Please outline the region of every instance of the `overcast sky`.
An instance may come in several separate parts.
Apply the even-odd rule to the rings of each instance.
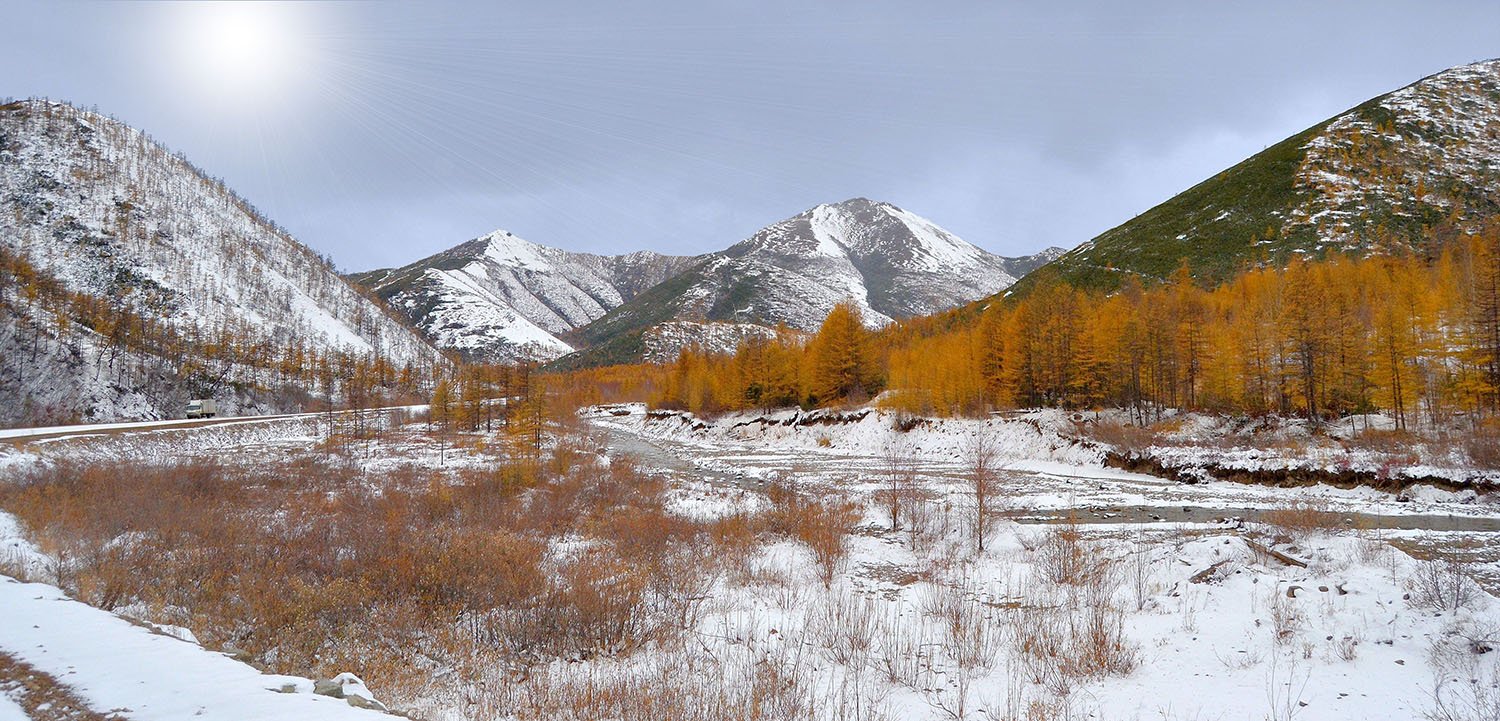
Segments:
[[[408,262],[500,227],[539,243],[595,252],[717,250],[817,203],[864,196],[903,206],[994,252],[1011,255],[1080,243],[1276,141],[1364,100],[1448,67],[1500,55],[1500,2],[1015,3],[977,2],[606,2],[244,4],[31,2],[0,1],[7,31],[0,47],[0,95],[49,97],[95,107],[145,130],[221,178],[304,241],[352,271]]]

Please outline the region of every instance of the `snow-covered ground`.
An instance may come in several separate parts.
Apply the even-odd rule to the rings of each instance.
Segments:
[[[201,419],[183,419],[114,423],[86,424],[0,429],[0,439],[11,440],[23,440],[43,437],[59,439],[124,431],[140,431],[150,429],[168,429],[176,427],[215,424],[253,422],[264,422],[292,418],[298,415],[250,416],[206,421]],[[318,414],[299,414],[304,416],[314,416]]]
[[[114,712],[130,719],[297,719],[322,720],[379,718],[384,714],[351,706],[347,701],[313,693],[314,682],[305,678],[264,674],[248,665],[179,638],[144,627],[70,599],[55,587],[0,577],[0,650],[65,684],[96,712]],[[0,693],[0,719],[6,719],[7,705],[16,706],[16,702]]]
[[[770,538],[737,567],[712,576],[682,638],[622,654],[544,664],[530,670],[525,692],[508,668],[495,668],[481,703],[433,678],[431,697],[401,700],[422,718],[504,718],[518,697],[649,687],[707,704],[792,703],[810,718],[877,719],[1093,718],[1098,719],[1415,719],[1457,708],[1462,719],[1500,708],[1494,644],[1500,643],[1500,604],[1481,588],[1500,588],[1500,511],[1481,496],[1428,490],[1404,502],[1386,492],[1318,487],[1284,489],[1216,481],[1189,485],[1104,467],[1099,446],[1071,439],[1062,420],[1044,412],[984,421],[903,419],[911,430],[893,431],[896,418],[873,411],[729,415],[712,421],[630,405],[587,410],[582,448],[628,457],[670,480],[667,508],[688,518],[715,519],[773,508],[768,486],[785,484],[821,501],[852,500],[859,510],[845,556],[825,585],[809,545]],[[30,463],[117,457],[149,461],[201,456],[238,464],[318,450],[327,433],[315,417],[254,424],[144,429],[15,445]],[[370,485],[401,464],[466,468],[493,462],[496,444],[437,440],[410,423],[348,455]],[[110,700],[111,684],[89,683],[101,663],[73,645],[70,629],[27,621],[18,629],[0,623],[0,650],[48,648],[90,701],[196,712],[200,699]],[[966,461],[980,436],[991,438],[1001,466],[1000,507],[983,552],[975,551]],[[0,583],[0,613],[44,614],[54,606],[79,615],[78,627],[114,618],[60,598],[50,587]],[[218,673],[251,703],[352,713],[352,709],[304,694],[257,696],[267,677],[203,663],[202,679]],[[911,469],[921,493],[893,531],[881,497],[892,464]],[[46,561],[13,524],[0,524],[0,564],[45,569]],[[114,619],[144,653],[196,646]],[[1300,505],[1334,513],[1334,523],[1305,527],[1261,513]],[[1463,597],[1449,606],[1429,598],[1434,587]],[[156,671],[154,694],[181,685]]]
[[[1344,489],[1325,485],[1288,489],[1211,480],[1190,484],[1105,467],[1106,448],[1101,444],[1077,439],[1065,412],[1037,411],[1006,419],[913,419],[911,432],[895,432],[896,415],[873,410],[748,412],[728,414],[710,422],[682,412],[650,411],[637,404],[588,409],[585,413],[594,425],[644,440],[656,453],[690,463],[704,473],[764,479],[813,476],[850,489],[878,482],[896,455],[917,463],[925,476],[951,482],[949,490],[957,494],[969,450],[980,435],[992,439],[1010,486],[1023,495],[1016,505],[1030,511],[1122,507],[1167,509],[1188,506],[1209,510],[1273,509],[1298,501],[1332,512],[1372,515],[1500,518],[1500,508],[1473,491],[1454,492],[1419,486],[1402,495],[1365,488]],[[1284,453],[1274,457],[1277,463],[1291,463]],[[1208,457],[1214,450],[1198,447],[1200,457]],[[1191,447],[1175,446],[1171,450],[1186,453]]]
[[[1009,420],[924,420],[903,434],[892,430],[894,417],[874,411],[743,413],[706,421],[686,414],[646,411],[642,406],[609,406],[587,411],[590,421],[632,451],[647,443],[666,465],[687,466],[680,505],[685,513],[712,514],[735,506],[745,487],[774,481],[865,498],[879,491],[892,459],[905,456],[919,469],[940,532],[924,543],[907,541],[871,506],[853,543],[846,573],[826,592],[804,574],[802,598],[788,604],[802,616],[753,597],[725,602],[736,622],[782,638],[818,638],[817,618],[851,602],[873,604],[879,623],[870,668],[884,667],[884,643],[900,645],[913,627],[945,623],[936,598],[952,592],[979,605],[983,623],[1006,625],[1002,608],[1064,606],[1078,589],[1045,582],[1045,542],[1060,512],[1079,512],[1078,533],[1112,564],[1121,634],[1136,660],[1129,672],[1072,679],[1053,677],[1016,648],[995,653],[990,665],[966,668],[949,651],[959,640],[929,628],[915,683],[862,679],[892,718],[955,718],[961,705],[966,718],[1047,717],[1051,718],[1410,719],[1457,707],[1494,710],[1498,681],[1487,640],[1500,635],[1500,604],[1477,589],[1476,578],[1495,588],[1494,552],[1500,547],[1500,509],[1473,495],[1429,490],[1403,502],[1385,492],[1317,487],[1282,489],[1217,481],[1188,485],[1102,467],[1099,447],[1070,440],[1047,412]],[[962,548],[966,453],[981,433],[995,439],[1004,468],[1004,505],[1021,523],[1001,521],[987,552]],[[1298,505],[1336,511],[1358,528],[1287,529],[1238,516]],[[1421,607],[1413,578],[1459,568],[1448,580],[1474,593],[1461,610]],[[858,671],[837,662],[819,681],[836,690]],[[1464,566],[1413,558],[1392,545],[1446,557],[1460,548]],[[1306,567],[1283,562],[1263,550],[1270,545]],[[1140,506],[1160,516],[1126,512]]]
[[[42,438],[50,440],[61,440],[75,437],[124,432],[136,432],[183,427],[232,425],[246,423],[262,423],[295,419],[305,419],[327,418],[326,411],[294,414],[237,416],[202,419],[179,419],[151,421],[88,424],[0,429],[0,440],[21,441]],[[423,411],[428,407],[424,404],[367,409],[363,413],[376,415],[392,411],[414,413]],[[334,411],[339,418],[347,417],[352,411]]]
[[[0,573],[0,652],[59,682],[90,709],[131,719],[377,719],[375,711],[353,707],[347,701],[313,693],[314,681],[301,677],[266,674],[229,656],[201,648],[187,629],[136,622],[73,600],[52,585],[23,582]],[[0,510],[0,568],[28,577],[44,577],[56,563],[23,537],[20,526],[12,516]],[[28,718],[13,695],[20,695],[0,678],[0,719]],[[345,695],[374,699],[367,689],[353,677],[341,687]]]

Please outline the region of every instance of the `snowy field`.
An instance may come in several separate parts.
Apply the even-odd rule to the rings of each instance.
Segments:
[[[1069,439],[1046,411],[1018,420],[927,420],[905,434],[892,430],[893,418],[877,412],[733,414],[708,422],[682,414],[617,405],[589,411],[594,426],[608,430],[615,442],[682,473],[681,506],[686,513],[713,513],[740,503],[744,489],[779,480],[867,498],[879,492],[894,462],[915,464],[943,532],[914,549],[871,508],[854,542],[845,578],[812,606],[873,598],[888,635],[907,622],[930,623],[933,598],[955,590],[984,609],[1033,604],[1059,590],[1039,580],[1037,545],[1069,517],[1077,530],[1119,573],[1122,636],[1135,651],[1130,673],[1082,680],[1069,689],[1054,686],[1026,660],[997,661],[994,668],[965,669],[945,655],[954,639],[942,637],[924,661],[934,669],[917,684],[895,683],[888,700],[896,718],[953,718],[960,703],[975,718],[1045,717],[1074,718],[1374,719],[1491,718],[1500,689],[1486,641],[1500,635],[1500,607],[1477,586],[1500,589],[1500,508],[1487,497],[1418,486],[1402,496],[1372,489],[1276,488],[1217,481],[1189,485],[1103,467],[1101,450]],[[979,555],[955,545],[964,532],[954,528],[968,503],[965,452],[977,435],[990,435],[999,445],[1004,513],[996,546]],[[1450,586],[1474,591],[1464,608],[1424,608],[1412,602],[1415,575],[1437,576],[1441,568]],[[1261,521],[1263,514],[1289,508],[1312,508],[1333,528],[1286,529]],[[1050,711],[1030,705],[1050,698],[1067,700]],[[1288,564],[1264,552],[1267,546],[1306,566]],[[1062,584],[1064,599],[1078,589]]]
[[[936,492],[961,495],[966,452],[977,436],[989,436],[997,446],[1013,509],[1022,512],[1060,512],[1072,509],[1103,514],[1124,509],[1155,509],[1160,516],[1185,506],[1223,517],[1223,512],[1280,508],[1291,502],[1306,503],[1354,518],[1365,515],[1371,520],[1409,516],[1454,517],[1452,521],[1432,520],[1429,526],[1490,528],[1489,520],[1500,518],[1500,506],[1470,490],[1455,492],[1418,484],[1402,495],[1365,488],[1345,489],[1326,486],[1287,489],[1217,481],[1189,484],[1104,467],[1105,449],[1067,435],[1060,411],[1038,411],[1012,420],[923,419],[909,432],[896,432],[891,414],[862,410],[845,413],[787,411],[729,414],[711,423],[681,412],[646,412],[640,405],[602,407],[586,411],[592,423],[658,464],[697,469],[704,480],[806,478],[856,491],[879,481],[894,458],[915,463]]]
[[[435,675],[427,692],[383,700],[419,719],[511,718],[522,696],[603,697],[640,687],[699,706],[754,709],[749,718],[920,719],[1478,719],[1500,714],[1500,672],[1491,649],[1500,643],[1500,605],[1485,589],[1500,589],[1500,508],[1476,493],[1417,488],[1406,495],[1328,487],[1276,488],[1216,481],[1182,484],[1104,467],[1100,448],[1068,438],[1042,413],[1009,420],[921,420],[902,433],[881,413],[732,415],[710,421],[631,405],[587,409],[577,445],[600,453],[604,466],[627,456],[668,480],[668,508],[684,518],[707,520],[774,511],[782,491],[855,509],[851,530],[831,560],[791,537],[770,538],[731,570],[713,576],[683,619],[685,633],[620,654],[564,659],[531,668],[523,685],[498,667],[477,701],[473,686],[454,688]],[[0,650],[60,678],[99,711],[129,707],[128,718],[185,718],[244,702],[280,718],[369,713],[309,693],[276,694],[272,678],[188,643],[65,599],[47,585],[0,583],[0,616],[24,622],[0,624]],[[150,462],[199,457],[229,464],[331,452],[317,417],[266,422],[46,438],[0,446],[0,470],[121,457]],[[497,461],[497,446],[480,434],[458,441],[428,436],[423,425],[392,419],[384,436],[337,451],[372,486],[402,467],[482,468]],[[983,552],[976,549],[970,456],[982,435],[996,450],[998,490]],[[0,516],[0,561],[42,577],[49,565],[12,520]],[[886,495],[899,475],[910,480],[897,528],[891,528]],[[130,665],[102,649],[117,647],[143,660]],[[217,708],[189,693],[205,689],[219,699]],[[141,686],[150,694],[119,695]]]

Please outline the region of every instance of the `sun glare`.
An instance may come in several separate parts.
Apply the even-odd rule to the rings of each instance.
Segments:
[[[183,4],[176,7],[180,15],[176,32],[179,50],[175,69],[190,77],[199,92],[220,101],[254,103],[286,99],[298,85],[305,82],[312,55],[307,31],[308,14],[297,4],[246,2]]]

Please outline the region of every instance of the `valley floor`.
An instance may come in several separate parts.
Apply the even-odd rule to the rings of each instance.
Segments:
[[[575,442],[607,467],[627,457],[666,481],[666,509],[679,517],[703,521],[785,511],[787,494],[853,509],[849,532],[827,545],[805,535],[765,536],[747,555],[712,575],[683,613],[680,633],[612,654],[565,658],[530,666],[523,682],[505,668],[455,684],[448,673],[412,669],[429,681],[381,698],[420,719],[480,718],[596,718],[582,699],[616,699],[621,718],[1038,719],[1479,719],[1500,713],[1500,602],[1482,589],[1500,590],[1500,507],[1480,493],[1420,487],[1404,496],[1366,488],[1280,488],[1212,480],[1191,485],[1105,467],[1105,449],[1070,435],[1060,419],[1043,413],[983,421],[904,419],[909,431],[879,412],[738,414],[709,421],[630,405],[587,409]],[[161,718],[99,689],[139,686],[217,688],[212,681],[175,681],[170,660],[107,669],[84,656],[73,628],[111,628],[125,648],[201,649],[64,599],[50,587],[0,582],[0,616],[29,619],[0,629],[0,649],[55,674],[104,711],[131,705],[130,718]],[[325,432],[315,417],[257,423],[40,439],[0,446],[0,468],[16,473],[48,464],[121,458],[145,462],[211,456],[231,465],[328,453]],[[396,417],[393,433],[341,452],[371,486],[403,466],[441,467],[457,474],[494,464],[495,448],[481,433],[460,444],[436,439]],[[981,436],[996,450],[999,503],[988,519],[985,549],[977,550],[971,460]],[[0,544],[0,562],[17,574],[45,579],[50,564],[15,529]],[[552,552],[567,554],[595,542],[554,538]],[[294,703],[312,698],[268,692],[255,703]],[[899,485],[901,509],[893,529],[888,507]],[[310,708],[361,713],[331,701]],[[266,687],[262,677],[232,688]]]

